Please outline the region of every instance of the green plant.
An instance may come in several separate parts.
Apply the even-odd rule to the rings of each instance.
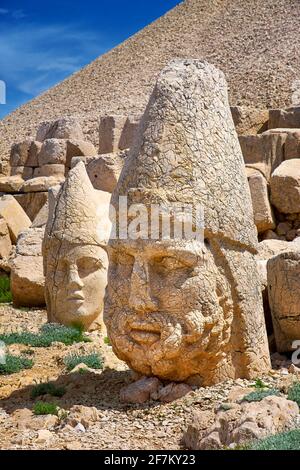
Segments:
[[[83,363],[84,364],[88,367],[94,369],[102,369],[103,367],[103,358],[97,353],[86,354],[88,355],[73,354],[69,355],[64,358],[64,363],[69,371],[73,369],[78,365]]]
[[[28,369],[32,368],[33,364],[33,360],[20,356],[16,356],[9,354],[8,353],[5,357],[5,364],[0,364],[0,375],[10,375],[18,372],[24,369]]]
[[[104,343],[108,345],[111,345],[109,338],[107,337],[108,336],[104,337]]]
[[[255,387],[253,388],[260,389],[269,388],[268,385],[267,385],[259,378],[258,378],[254,381],[256,382],[252,385],[249,386],[251,387]]]
[[[251,402],[256,402],[260,401],[266,397],[271,396],[277,396],[279,395],[279,391],[275,389],[269,389],[263,390],[265,389],[260,389],[250,393],[243,397],[242,401]]]
[[[10,278],[6,275],[0,277],[0,303],[8,303],[12,301],[12,294],[10,288]]]
[[[34,386],[31,392],[31,398],[36,398],[40,396],[47,395],[47,394],[53,396],[58,397],[62,397],[66,392],[65,388],[63,387],[58,387],[53,384],[54,383],[48,382],[46,383],[41,383]]]
[[[290,387],[288,390],[288,399],[292,401],[295,401],[300,407],[300,382],[294,382]]]
[[[250,446],[250,450],[300,450],[300,429],[296,429],[290,431],[277,434],[266,438],[261,440],[254,443]]]
[[[33,410],[33,413],[36,415],[54,415],[58,416],[59,412],[59,409],[56,404],[47,402],[37,401],[39,402],[35,403]]]
[[[38,333],[34,333],[27,331],[10,333],[8,334],[0,334],[0,340],[4,342],[6,345],[15,344],[22,344],[34,347],[49,347],[54,342],[60,342],[66,345],[71,345],[80,342],[90,342],[90,339],[84,335],[82,329],[77,327],[68,327],[57,324],[44,324]]]

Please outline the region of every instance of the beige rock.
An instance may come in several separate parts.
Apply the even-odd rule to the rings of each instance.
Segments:
[[[30,167],[37,167],[38,165],[38,156],[42,147],[42,143],[38,141],[32,141],[29,150],[28,155],[28,159],[26,163],[27,166]]]
[[[86,172],[84,162],[79,162],[69,173],[68,178],[55,199],[52,192],[49,193],[49,216],[43,245],[44,269],[46,280],[46,301],[49,321],[68,325],[76,323],[81,325],[86,329],[92,327],[95,322],[101,324],[104,296],[107,279],[107,271],[108,261],[106,252],[104,248],[108,240],[111,226],[108,215],[110,194],[94,190]]]
[[[44,165],[53,164],[65,164],[66,162],[67,149],[67,145],[65,140],[57,139],[51,138],[53,139],[48,139],[43,142],[40,152],[38,156],[38,161],[40,168]]]
[[[300,245],[297,239],[292,242],[274,239],[267,239],[269,240],[264,240],[258,244],[258,252],[257,257],[258,259],[267,260],[283,252],[292,251],[300,251]]]
[[[126,157],[126,152],[120,152],[117,154],[113,154],[101,155],[94,158],[88,159],[86,163],[86,169],[89,177],[92,183],[94,188],[100,190],[112,193],[116,186]]]
[[[48,121],[41,123],[41,124],[37,132],[36,140],[42,142],[48,139],[65,139],[84,140],[84,136],[80,125],[77,119],[70,117],[64,117],[54,121]]]
[[[35,442],[39,444],[48,445],[50,444],[54,437],[54,435],[51,431],[42,429],[44,430],[38,430],[38,437],[37,437]]]
[[[29,167],[19,166],[15,167],[11,167],[11,176],[19,176],[23,179],[26,180],[32,178],[33,174],[33,168]]]
[[[12,247],[10,236],[7,224],[4,218],[0,218],[0,257],[1,259],[5,258],[9,258],[8,257],[11,251]]]
[[[32,222],[36,218],[41,209],[46,203],[48,199],[48,192],[31,192],[33,193],[19,194],[14,195],[14,196],[18,203],[19,203]]]
[[[23,184],[21,189],[23,193],[38,192],[43,192],[47,191],[52,187],[64,182],[65,178],[62,176],[57,176],[59,175],[55,176],[50,176],[46,177],[46,176],[37,177],[27,181]]]
[[[227,411],[220,411],[216,414],[215,421],[212,425],[205,429],[201,425],[201,413],[198,412],[193,423],[189,427],[183,438],[184,443],[189,449],[196,450],[207,450],[220,449],[234,444],[241,445],[287,430],[294,426],[299,409],[297,404],[282,397],[273,396],[269,396],[258,402],[235,404],[231,404]]]
[[[239,136],[239,140],[241,147],[245,163],[246,164],[260,171],[265,177],[269,181],[272,172],[281,164],[284,159],[284,145],[286,137],[286,134],[274,134],[262,133],[264,134],[252,135],[243,135]]]
[[[34,178],[38,177],[47,176],[45,177],[54,176],[59,176],[64,177],[65,175],[65,165],[63,164],[48,164],[40,167],[35,168],[33,176]]]
[[[14,306],[42,306],[45,304],[44,285],[45,285],[43,273],[43,261],[42,256],[25,256],[19,255],[12,261],[11,270],[11,288]]]
[[[299,319],[300,309],[300,245],[299,246],[299,251],[291,251],[282,253],[269,259],[267,266],[268,284],[269,301],[272,315],[277,351],[282,352],[291,351],[294,349],[292,344],[294,340],[299,340],[300,336],[300,323]]]
[[[157,400],[158,400],[164,403],[169,403],[174,401],[183,397],[192,391],[192,389],[189,385],[181,383],[171,383],[163,387],[162,387],[156,392],[151,394],[151,398]]]
[[[23,186],[24,182],[23,178],[20,178],[22,177],[18,175],[16,176],[6,176],[0,177],[0,192],[9,193],[14,193],[18,192],[21,188]]]
[[[84,156],[94,156],[98,153],[97,152],[93,144],[87,141],[81,140],[67,140],[67,145],[66,166],[70,168],[71,166],[71,161],[73,157]]]
[[[149,377],[145,377],[131,384],[124,387],[120,390],[120,401],[127,403],[144,403],[149,400],[151,395],[156,394],[161,386],[161,382],[155,377],[147,378]]]
[[[278,128],[276,129],[271,129],[265,132],[265,134],[277,134],[281,135],[284,142],[284,160],[286,160],[300,157],[300,129]]]
[[[296,106],[285,109],[269,109],[269,120],[268,125],[269,129],[280,128],[300,128],[300,106]]]
[[[18,235],[21,231],[26,229],[30,227],[31,223],[29,218],[24,211],[20,205],[13,196],[9,195],[5,195],[0,198],[0,215],[6,222],[10,235],[12,243],[16,243]]]
[[[44,228],[34,228],[30,227],[29,229],[20,233],[18,239],[16,247],[16,254],[24,256],[41,256],[41,248],[44,235]]]
[[[257,228],[259,234],[271,229],[275,228],[275,223],[273,214],[269,200],[267,182],[264,176],[258,171],[251,169],[246,168],[246,171],[251,194],[254,218],[254,222]]]
[[[22,166],[29,166],[27,163],[29,156],[29,150],[31,145],[31,141],[29,140],[25,140],[25,141],[15,144],[12,147],[10,158],[10,165],[15,167]]]
[[[70,426],[74,427],[80,423],[87,429],[92,425],[99,420],[99,415],[98,410],[94,407],[89,407],[81,405],[75,405],[70,408],[70,412],[66,421]]]
[[[121,150],[130,148],[135,136],[141,116],[129,116],[116,115],[112,116],[105,116],[100,118],[99,135],[99,153],[102,154],[115,153]]]
[[[248,135],[260,133],[266,130],[268,126],[268,122],[269,116],[268,110],[264,109],[260,109],[252,107],[242,106],[235,106],[231,107],[231,111],[236,130],[239,135]]]
[[[36,216],[32,224],[32,227],[35,228],[45,227],[47,223],[49,212],[49,208],[48,201],[47,201],[40,210]]]
[[[187,204],[194,209],[198,205],[205,208],[204,243],[189,236],[163,239],[161,233],[153,240],[129,236],[125,239],[111,239],[109,243],[109,273],[104,318],[114,352],[134,370],[145,375],[173,381],[184,381],[195,374],[200,377],[203,385],[210,385],[229,378],[244,377],[255,377],[269,369],[269,355],[263,313],[260,285],[254,255],[257,243],[256,229],[253,220],[250,191],[248,186],[241,152],[228,104],[227,87],[224,75],[208,63],[195,60],[173,60],[161,73],[141,122],[138,135],[126,160],[112,201],[119,215],[119,196],[127,196],[127,204],[142,203],[148,211],[155,202],[165,209],[174,208],[174,203]],[[134,222],[134,217],[129,214],[128,223]],[[148,235],[145,228],[141,235]]]
[[[279,212],[286,213],[300,213],[300,159],[289,159],[291,160],[284,161],[272,174],[270,182],[271,196],[271,203],[277,208]]]

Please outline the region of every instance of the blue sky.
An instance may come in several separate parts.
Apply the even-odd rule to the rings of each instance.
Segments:
[[[112,48],[178,4],[180,0],[87,0],[83,1],[61,0],[53,0],[49,1],[34,0],[28,1],[0,0],[0,79],[6,83],[6,104],[0,104],[0,119],[25,102],[31,99],[52,86]]]

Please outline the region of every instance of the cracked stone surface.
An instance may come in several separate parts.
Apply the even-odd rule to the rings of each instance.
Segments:
[[[187,60],[174,60],[161,73],[141,122],[137,138],[127,159],[112,199],[115,205],[119,196],[128,196],[128,204],[143,203],[149,208],[154,203],[167,207],[174,202],[200,204],[205,208],[205,243],[188,240],[110,240],[108,284],[104,318],[115,354],[133,369],[147,376],[155,375],[163,379],[180,381],[196,375],[202,385],[210,385],[232,377],[256,377],[270,367],[259,280],[254,257],[257,247],[256,230],[253,219],[250,193],[245,173],[241,151],[228,104],[227,85],[223,73],[206,62]]]
[[[107,255],[104,249],[110,232],[110,223],[108,214],[110,194],[94,190],[86,172],[84,164],[80,162],[71,170],[65,183],[61,189],[57,188],[49,194],[49,214],[43,244],[44,270],[46,281],[46,301],[49,321],[68,325],[79,324],[86,329],[101,323],[103,306],[103,301],[107,279],[107,270],[108,262]],[[56,191],[56,200],[54,195]]]

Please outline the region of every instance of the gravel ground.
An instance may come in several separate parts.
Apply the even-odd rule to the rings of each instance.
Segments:
[[[112,449],[116,450],[135,449],[161,450],[165,449],[174,450],[182,448],[181,439],[183,433],[193,418],[194,410],[212,410],[224,402],[232,391],[249,386],[252,382],[240,379],[230,381],[208,388],[196,388],[183,398],[167,404],[150,401],[143,405],[128,405],[119,402],[119,392],[122,387],[134,380],[134,375],[126,366],[114,356],[110,347],[105,344],[103,335],[98,332],[89,333],[92,343],[80,343],[67,347],[60,343],[56,343],[47,348],[36,348],[20,345],[13,345],[8,348],[14,354],[30,352],[34,362],[34,368],[8,376],[0,376],[0,449]],[[24,412],[29,414],[36,400],[29,397],[33,385],[50,379],[58,385],[63,385],[66,389],[66,394],[61,398],[45,397],[45,401],[56,402],[67,414],[76,404],[97,410],[98,418],[95,422],[90,422],[83,432],[76,430],[64,415],[61,420],[44,424],[45,417],[30,416],[28,424],[24,424]],[[22,310],[5,305],[0,307],[0,331],[4,332],[28,329],[35,332],[46,320],[46,311],[34,309]],[[105,367],[103,371],[89,370],[84,373],[67,373],[62,359],[71,352],[85,353],[97,350],[104,358]],[[262,377],[265,382],[284,391],[294,376],[285,369],[272,370],[268,376]],[[49,435],[45,437],[39,435],[40,429],[46,429]],[[277,367],[289,365],[277,360]]]

